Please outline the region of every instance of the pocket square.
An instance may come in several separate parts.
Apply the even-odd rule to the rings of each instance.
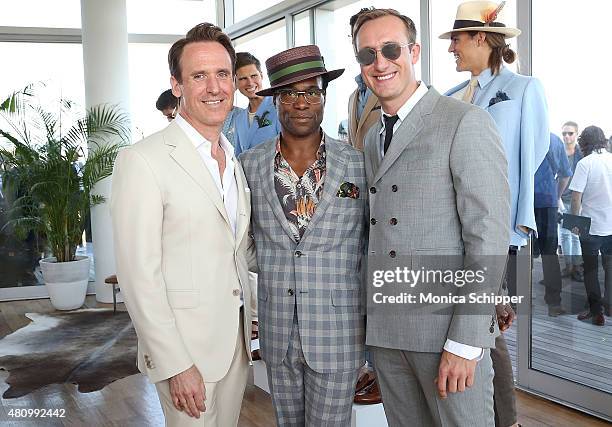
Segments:
[[[501,91],[497,91],[496,96],[490,99],[489,102],[488,107],[490,107],[496,104],[497,103],[505,101],[510,100],[510,99],[506,93]]]
[[[357,186],[353,183],[347,182],[345,182],[341,184],[339,189],[337,193],[337,197],[357,199],[359,198],[359,187]]]

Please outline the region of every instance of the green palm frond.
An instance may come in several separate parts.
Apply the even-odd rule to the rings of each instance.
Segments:
[[[99,181],[111,175],[115,159],[120,148],[129,142],[129,123],[126,115],[115,106],[102,105],[91,108],[83,118],[74,120],[74,108],[76,104],[68,100],[59,100],[59,111],[48,111],[27,96],[28,90],[22,91],[0,107],[0,136],[10,144],[7,148],[0,148],[0,169],[3,185],[13,196],[7,225],[22,233],[32,231],[44,235],[53,254],[60,262],[73,260],[89,213],[90,206],[104,202],[104,196],[90,194]]]
[[[116,144],[111,145],[98,146],[91,151],[87,160],[82,170],[83,181],[83,185],[87,192],[91,191],[96,183],[112,175],[115,160],[121,146],[122,145]]]

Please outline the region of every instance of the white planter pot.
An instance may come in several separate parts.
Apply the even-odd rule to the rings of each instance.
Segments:
[[[83,305],[86,295],[89,276],[89,269],[90,261],[88,257],[84,256],[77,256],[75,261],[58,263],[55,257],[51,257],[39,260],[44,280],[47,287],[52,305],[58,310],[71,310],[79,308]]]

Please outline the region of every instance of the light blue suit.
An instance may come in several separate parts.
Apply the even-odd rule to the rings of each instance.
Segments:
[[[235,117],[235,154],[237,158],[243,152],[261,143],[274,138],[280,133],[280,126],[275,106],[274,106],[272,97],[265,97],[257,110],[256,115],[261,118],[265,115],[265,119],[269,120],[271,124],[260,128],[258,124],[257,120],[253,120],[253,124],[249,125],[248,114],[248,108],[238,112]]]
[[[503,67],[498,74],[493,76],[490,69],[484,70],[478,77],[479,84],[475,94],[473,104],[482,107],[493,117],[502,138],[508,162],[508,176],[511,192],[511,245],[524,246],[527,242],[528,235],[518,228],[519,224],[535,231],[536,227],[534,211],[534,176],[536,171],[548,152],[549,140],[548,110],[542,85],[537,79],[517,74]],[[445,95],[451,96],[465,87],[470,81],[466,81],[449,90]],[[509,99],[489,105],[490,101],[497,96],[498,91],[503,92]]]

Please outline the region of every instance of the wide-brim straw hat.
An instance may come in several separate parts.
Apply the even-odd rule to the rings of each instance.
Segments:
[[[265,63],[270,84],[270,87],[255,93],[259,96],[270,96],[274,94],[275,89],[294,83],[319,76],[326,82],[332,81],[342,75],[345,69],[340,69],[329,71],[326,70],[323,58],[317,45],[307,45],[289,49],[279,53],[267,59]]]
[[[457,32],[472,31],[479,31],[503,34],[505,38],[510,38],[515,37],[521,34],[521,30],[511,27],[506,26],[502,18],[505,1],[498,3],[491,1],[470,1],[458,5],[455,21],[452,30],[444,33],[439,36],[440,39],[449,39],[453,33]]]

